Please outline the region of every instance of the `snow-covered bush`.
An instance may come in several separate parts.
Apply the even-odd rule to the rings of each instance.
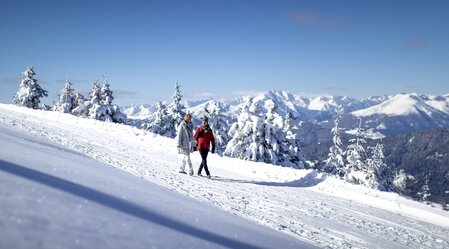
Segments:
[[[397,192],[404,194],[408,193],[409,191],[408,187],[414,184],[416,180],[415,179],[412,175],[408,174],[407,175],[403,169],[396,173],[396,174],[393,181],[393,184]]]

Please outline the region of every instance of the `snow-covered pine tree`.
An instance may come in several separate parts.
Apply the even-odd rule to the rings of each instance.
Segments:
[[[98,79],[97,79],[93,82],[91,90],[87,99],[84,103],[83,106],[79,106],[76,111],[76,112],[79,116],[92,118],[96,120],[96,112],[98,108],[98,107],[101,103],[101,88]]]
[[[372,156],[368,158],[366,163],[367,169],[367,178],[366,182],[370,188],[378,189],[384,191],[392,191],[393,189],[392,180],[393,182],[393,175],[384,161],[385,157],[383,151],[385,145],[378,143],[373,147],[368,147],[371,152]]]
[[[72,84],[67,77],[64,88],[61,91],[59,95],[59,99],[57,103],[53,106],[53,110],[56,111],[66,113],[72,113],[72,109],[76,108],[76,97],[73,87],[72,89]]]
[[[214,134],[215,139],[216,143],[216,154],[223,155],[225,149],[227,144],[230,139],[228,133],[230,125],[230,120],[228,116],[223,114],[223,110],[221,104],[217,103],[211,108],[208,110],[207,108],[205,111],[209,117],[209,124]]]
[[[345,173],[344,166],[345,168],[344,153],[342,147],[341,134],[342,136],[343,129],[340,124],[344,113],[342,106],[338,106],[336,110],[336,114],[334,122],[334,126],[331,131],[333,138],[333,146],[330,147],[328,157],[325,163],[324,170],[329,173],[337,175],[344,178]]]
[[[425,202],[425,203],[429,204],[428,199],[431,195],[429,185],[429,176],[430,175],[426,174],[425,179],[425,181],[422,187],[421,188],[421,192],[420,190],[417,194],[420,199],[421,202]]]
[[[75,107],[77,107],[84,103],[86,100],[84,96],[85,95],[83,95],[80,93],[75,93],[74,101]]]
[[[181,103],[182,101],[182,97],[179,83],[177,82],[176,81],[174,93],[172,97],[172,102],[169,106],[168,111],[169,113],[172,117],[172,128],[171,132],[166,132],[167,136],[174,138],[176,135],[176,129],[177,127],[183,119],[183,118],[185,114],[185,106]]]
[[[346,181],[353,183],[364,185],[370,185],[366,183],[366,178],[368,173],[367,171],[367,167],[365,163],[366,157],[365,149],[363,145],[367,142],[363,137],[363,132],[361,124],[362,124],[362,120],[360,119],[359,125],[356,129],[355,138],[348,141],[352,143],[347,147],[345,152],[346,156],[347,163],[345,167],[345,177]]]
[[[282,129],[283,127],[283,120],[276,112],[277,107],[273,100],[269,100],[265,102],[265,107],[268,111],[265,115],[263,126],[263,133],[260,135],[263,140],[260,146],[261,148],[261,159],[265,162],[273,164],[279,164],[283,163],[288,164],[287,160],[287,156],[285,151],[281,151],[281,143],[285,141],[286,139]]]
[[[291,134],[287,139],[287,132],[284,127],[284,119],[276,113],[277,105],[272,101],[265,101],[265,108],[269,111],[265,114],[262,113],[262,109],[259,103],[248,97],[243,105],[241,113],[236,123],[232,124],[228,134],[231,138],[226,147],[224,155],[240,158],[246,160],[262,162],[298,168],[303,167],[303,159],[296,137]]]
[[[149,125],[149,130],[153,132],[154,133],[159,134],[163,136],[172,137],[174,128],[173,125],[173,121],[172,116],[168,114],[168,111],[166,106],[164,102],[160,101],[156,101],[156,111],[153,115],[153,117],[152,121]]]
[[[99,120],[108,122],[121,123],[126,123],[127,118],[125,114],[122,113],[117,105],[112,104],[112,101],[114,98],[112,94],[113,92],[109,89],[109,85],[107,77],[103,77],[103,84],[101,88],[99,86],[98,81],[94,85],[90,96],[91,98],[90,102],[92,106],[89,110],[89,117]]]
[[[83,95],[79,93],[75,93],[74,102],[74,106],[71,112],[73,112],[71,113],[77,116],[86,117],[87,117],[87,112],[86,103],[90,102],[88,101],[87,101]]]
[[[112,105],[112,102],[114,98],[113,96],[113,92],[110,89],[110,85],[106,77],[104,75],[103,77],[104,81],[100,91],[101,93],[101,104],[106,105]]]
[[[241,112],[236,122],[232,124],[228,133],[228,134],[231,139],[228,143],[225,150],[224,155],[241,159],[254,161],[258,161],[258,152],[261,139],[260,136],[262,132],[262,120],[259,116],[259,109],[257,106],[257,104],[254,106],[252,98],[248,97],[245,101],[242,108]]]
[[[281,153],[283,153],[284,162],[283,165],[292,167],[297,168],[305,168],[305,156],[302,151],[298,135],[298,126],[293,124],[296,123],[295,119],[291,112],[287,112],[284,120],[283,131],[284,135],[284,139],[281,143]]]
[[[40,109],[40,98],[48,96],[48,92],[40,87],[42,86],[37,83],[37,79],[34,79],[35,74],[36,75],[32,66],[30,66],[21,74],[23,77],[22,81],[21,81],[19,89],[13,98],[13,102],[18,106],[21,106],[36,109]]]

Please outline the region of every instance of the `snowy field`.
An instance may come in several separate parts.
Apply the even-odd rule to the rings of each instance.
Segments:
[[[449,248],[449,212],[400,197],[396,194],[376,191],[359,186],[355,186],[311,170],[297,170],[213,155],[209,156],[209,166],[213,179],[194,177],[177,173],[181,158],[176,152],[174,140],[158,136],[132,127],[80,118],[66,114],[33,110],[0,103],[0,126],[2,131],[0,160],[5,160],[16,143],[7,141],[8,134],[22,134],[23,148],[32,146],[36,149],[25,153],[24,159],[17,147],[14,161],[4,164],[0,172],[1,186],[0,248],[5,238],[17,236],[24,227],[30,230],[28,238],[34,236],[33,232],[48,232],[56,242],[61,239],[57,234],[65,228],[75,235],[84,234],[84,239],[75,239],[73,243],[82,243],[86,240],[119,247],[126,241],[142,246],[142,238],[146,241],[156,238],[155,246],[161,246],[162,241],[157,241],[158,234],[146,235],[148,220],[142,219],[128,223],[127,211],[98,209],[98,205],[118,205],[122,209],[134,211],[142,215],[162,217],[163,221],[190,224],[193,218],[187,213],[216,215],[217,224],[212,224],[206,216],[196,216],[207,229],[195,227],[203,237],[183,233],[184,226],[178,229],[162,228],[187,239],[168,240],[166,247],[178,247],[182,241],[195,241],[191,243],[214,243],[218,246],[243,248],[259,241],[267,248],[303,247],[292,243],[301,244],[305,240],[321,247],[338,248]],[[289,235],[285,237],[250,225],[242,221],[230,221],[234,216],[221,213],[211,207],[218,207],[230,213]],[[18,174],[35,175],[42,181],[50,177],[50,185],[38,186],[23,183],[27,177]],[[40,204],[48,201],[46,195],[41,196],[39,189],[46,187],[51,194],[53,206],[46,206],[46,210],[39,210]],[[55,227],[50,218],[68,216],[76,217],[70,222],[63,222],[64,227]],[[62,195],[51,184],[62,185],[64,192],[79,191],[83,194]],[[10,163],[31,167],[20,173],[5,172],[16,170]],[[205,239],[204,231],[212,232],[222,243]],[[275,245],[264,243],[265,233],[277,239]],[[229,233],[234,222],[244,232],[235,234]],[[193,156],[194,167],[198,168],[200,157],[197,151]],[[37,162],[48,161],[43,169],[36,164],[31,153],[35,153]],[[23,212],[29,219],[13,217],[18,212]],[[198,200],[202,203],[176,195],[174,191]],[[121,170],[116,170],[88,158],[93,158]],[[9,188],[18,189],[19,197],[10,192]],[[144,212],[142,206],[151,208],[151,215]],[[60,213],[58,204],[64,203],[64,213]],[[46,217],[30,215],[37,212],[45,213]],[[47,228],[56,233],[40,230],[39,225]],[[254,241],[254,232],[261,231],[258,239]],[[179,206],[172,206],[178,199],[182,199]],[[111,217],[115,219],[113,224],[106,222]],[[59,158],[56,152],[68,155]],[[128,202],[140,204],[126,206]],[[239,236],[249,237],[248,242]],[[29,142],[29,132],[34,137]],[[247,245],[225,243],[249,243]],[[43,176],[34,171],[45,172]],[[80,211],[87,208],[93,212]],[[38,243],[48,243],[44,239]],[[234,234],[240,237],[231,239]],[[200,244],[191,246],[201,248]]]

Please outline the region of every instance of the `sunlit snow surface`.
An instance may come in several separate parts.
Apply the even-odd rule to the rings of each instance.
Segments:
[[[10,153],[0,152],[2,161],[7,156],[14,155],[10,162],[54,177],[64,180],[78,185],[70,187],[88,187],[91,198],[71,193],[5,170],[0,171],[1,183],[1,243],[20,234],[27,226],[31,235],[41,232],[40,247],[66,242],[60,237],[68,231],[73,231],[72,245],[93,241],[106,246],[117,247],[126,241],[131,245],[142,246],[140,236],[155,241],[157,247],[162,247],[167,235],[164,231],[172,232],[170,243],[175,247],[187,241],[194,243],[208,243],[215,246],[232,246],[211,241],[165,227],[154,230],[149,221],[110,207],[101,202],[116,204],[131,203],[133,208],[151,208],[152,214],[190,225],[198,220],[201,225],[194,227],[225,237],[233,234],[227,223],[221,223],[230,218],[220,212],[215,223],[204,215],[209,213],[214,218],[216,210],[208,207],[213,206],[297,238],[292,241],[308,240],[321,247],[342,248],[449,248],[449,213],[442,210],[409,200],[392,193],[386,193],[355,186],[311,170],[299,170],[211,155],[209,159],[209,167],[214,179],[194,177],[177,173],[182,157],[176,153],[174,141],[132,127],[79,118],[66,114],[38,111],[0,104],[0,121],[3,137],[14,133],[26,140],[21,149],[9,149]],[[175,195],[168,195],[173,191],[195,198],[206,205]],[[2,148],[20,146],[1,138]],[[236,242],[255,244],[249,239],[241,239],[242,234],[238,231]],[[200,164],[200,156],[196,152],[192,158],[195,169]],[[87,156],[108,164],[125,172],[119,171],[91,160]],[[280,245],[272,246],[261,241],[264,246],[270,248],[288,248]],[[29,133],[44,139],[32,139],[28,139]],[[248,229],[248,238],[252,238],[254,230]],[[37,147],[31,151],[25,150],[31,144]],[[72,157],[59,158],[58,154],[66,154]],[[264,231],[275,238],[280,235]],[[158,188],[153,183],[174,191]],[[64,221],[53,224],[54,219]],[[95,201],[99,196],[102,201]],[[57,217],[72,217],[64,219]]]

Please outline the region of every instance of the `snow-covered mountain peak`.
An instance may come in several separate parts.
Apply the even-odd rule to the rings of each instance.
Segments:
[[[131,104],[133,105],[123,107],[121,108],[123,113],[127,115],[129,118],[140,119],[145,119],[151,116],[155,111],[156,110],[154,106],[148,105],[150,104],[139,105]]]
[[[334,112],[337,107],[340,106],[349,106],[354,105],[359,102],[358,101],[352,98],[346,96],[342,96],[337,95],[333,96],[320,96],[312,99],[308,105],[308,109],[312,110],[323,111],[327,111]]]
[[[435,112],[435,108],[426,104],[426,103],[418,94],[414,93],[408,94],[402,93],[392,97],[388,100],[377,105],[364,109],[352,112],[353,116],[364,117],[378,114],[376,115],[400,116],[404,116],[422,113],[424,113],[430,116]]]
[[[199,105],[201,105],[214,99],[210,98],[209,96],[208,98],[204,98],[196,99],[187,100],[185,103],[186,107],[189,108],[195,107]]]

